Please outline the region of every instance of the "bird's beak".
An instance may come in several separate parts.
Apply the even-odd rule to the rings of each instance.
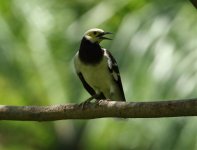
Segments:
[[[103,40],[105,39],[106,40],[111,40],[113,39],[103,36],[109,34],[114,34],[110,32],[104,32],[102,33],[98,36],[98,37]]]

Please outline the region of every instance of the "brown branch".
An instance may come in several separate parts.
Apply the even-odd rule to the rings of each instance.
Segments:
[[[105,101],[101,101],[98,103],[92,103],[88,105],[83,109],[77,104],[53,105],[55,106],[6,106],[0,105],[0,120],[9,120],[32,121],[50,121],[68,119],[90,119],[107,117],[130,118],[147,118],[170,117],[193,116],[197,116],[197,98],[193,99],[177,100],[166,101],[146,102],[127,102]]]

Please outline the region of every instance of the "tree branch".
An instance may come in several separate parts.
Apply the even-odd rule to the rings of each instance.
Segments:
[[[50,121],[68,119],[90,119],[107,117],[130,118],[147,118],[170,117],[193,116],[197,116],[197,98],[193,99],[175,100],[167,101],[145,102],[127,102],[107,101],[103,100],[98,103],[93,103],[89,104],[83,109],[77,104],[54,105],[52,106],[8,106],[0,105],[0,120],[9,120],[32,121]]]

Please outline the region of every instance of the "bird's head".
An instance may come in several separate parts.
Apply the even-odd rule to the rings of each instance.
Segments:
[[[91,29],[85,32],[84,37],[88,40],[93,43],[100,43],[101,41],[106,39],[107,40],[113,40],[104,36],[108,34],[113,34],[110,32],[106,32],[101,29],[96,28],[92,28],[94,29]]]

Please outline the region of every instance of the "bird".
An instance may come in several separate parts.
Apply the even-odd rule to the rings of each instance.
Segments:
[[[103,100],[122,101],[126,101],[122,84],[119,69],[117,63],[115,59],[112,55],[111,52],[104,48],[100,47],[100,42],[104,40],[113,40],[105,36],[105,35],[112,34],[111,32],[105,32],[104,30],[97,28],[92,28],[85,32],[82,38],[79,49],[75,55],[74,58],[74,67],[77,74],[82,83],[83,86],[91,96],[91,97],[87,99],[84,103],[88,103],[94,99],[98,101]]]

